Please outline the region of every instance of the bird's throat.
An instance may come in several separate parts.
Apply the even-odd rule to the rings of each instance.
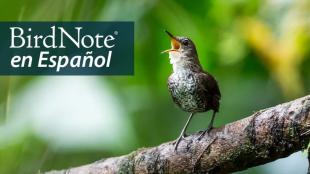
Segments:
[[[170,54],[169,55],[170,63],[172,66],[173,67],[173,71],[176,72],[180,71],[185,70],[185,68],[184,63],[185,63],[183,59],[182,61],[182,56],[179,52],[173,51],[168,53]]]
[[[172,64],[173,70],[173,72],[178,73],[178,72],[189,71],[196,71],[201,69],[200,63],[195,61],[196,59],[191,58],[187,57],[179,52],[174,51],[169,53],[170,64]]]

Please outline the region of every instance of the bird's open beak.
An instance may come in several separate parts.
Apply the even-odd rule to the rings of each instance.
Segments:
[[[160,52],[162,53],[166,53],[172,51],[178,51],[181,46],[181,44],[179,40],[169,32],[166,30],[165,31],[169,36],[171,39],[171,47],[173,48]]]

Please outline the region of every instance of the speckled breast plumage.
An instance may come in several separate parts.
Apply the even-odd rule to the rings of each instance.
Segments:
[[[200,81],[198,77],[194,72],[190,71],[183,71],[175,73],[171,74],[168,80],[168,87],[169,89],[174,102],[182,109],[187,112],[204,112],[210,109],[208,106],[208,101],[207,97],[205,93],[206,93],[200,85],[201,85]]]

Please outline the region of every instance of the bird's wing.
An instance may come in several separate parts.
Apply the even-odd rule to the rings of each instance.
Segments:
[[[200,82],[199,82],[205,91],[206,91],[207,95],[215,97],[218,101],[219,99],[220,101],[221,95],[217,81],[214,78],[214,77],[206,72],[202,72],[198,74],[199,78],[198,78]]]
[[[198,77],[200,86],[201,90],[202,88],[202,93],[200,94],[204,94],[207,99],[208,99],[209,107],[215,111],[216,112],[220,111],[219,110],[221,95],[217,82],[213,77],[213,76],[209,74],[206,72],[202,72],[198,74],[199,78]]]

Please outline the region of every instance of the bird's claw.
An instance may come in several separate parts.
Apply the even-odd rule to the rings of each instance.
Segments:
[[[198,136],[198,141],[199,141],[203,138],[206,133],[209,134],[210,132],[213,128],[214,127],[210,127],[205,130],[201,131],[201,133],[199,137]]]
[[[175,152],[176,151],[178,146],[182,139],[185,139],[187,136],[188,135],[184,134],[180,136],[179,137],[176,141],[173,142],[174,148]]]
[[[179,139],[184,139],[189,135],[185,134],[180,136],[179,135],[178,139],[176,139],[173,143],[174,146]]]

